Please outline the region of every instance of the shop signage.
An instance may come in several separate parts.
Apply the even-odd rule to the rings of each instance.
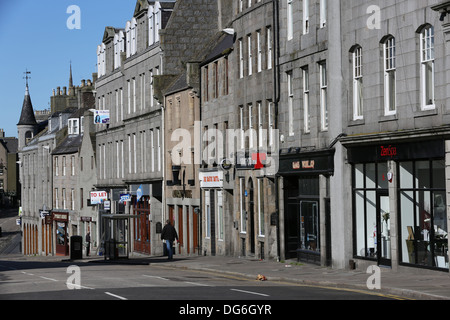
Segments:
[[[131,195],[129,194],[120,194],[120,202],[132,201],[131,200]]]
[[[355,147],[348,147],[347,153],[349,163],[357,163],[372,162],[393,160],[398,161],[405,161],[415,159],[445,158],[445,145],[443,140],[424,140],[425,141],[402,142],[404,143],[387,144],[367,145]]]
[[[397,147],[390,145],[388,146],[380,146],[380,156],[383,157],[388,157],[392,158],[395,156],[397,156]]]
[[[199,172],[200,187],[203,188],[222,188],[223,186],[223,171],[217,171],[213,172]]]
[[[39,210],[39,214],[41,219],[42,219],[46,218],[44,217],[50,215],[50,212],[48,211],[43,210]]]
[[[105,191],[91,191],[90,194],[91,205],[99,204],[108,199],[108,193]]]
[[[301,169],[315,169],[315,160],[307,160],[303,161],[296,161],[292,162],[292,169],[296,170]]]
[[[53,220],[66,221],[68,221],[68,213],[58,213],[54,212],[53,215]]]
[[[320,151],[304,153],[292,153],[284,155],[280,155],[280,161],[279,174],[283,175],[298,174],[332,174],[334,171],[334,150],[326,150],[324,151]]]
[[[86,216],[81,216],[80,219],[80,221],[85,222],[92,222],[92,217]]]

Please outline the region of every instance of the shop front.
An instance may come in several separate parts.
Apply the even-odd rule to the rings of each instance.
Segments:
[[[334,150],[329,150],[310,152],[288,152],[280,154],[280,165],[279,174],[283,179],[284,242],[284,253],[286,259],[296,258],[301,261],[306,261],[321,264],[329,264],[331,260],[330,208],[329,203],[329,177],[334,171]]]
[[[56,255],[60,255],[65,256],[69,255],[69,246],[68,225],[69,221],[68,216],[70,215],[66,212],[53,212],[52,217],[54,224],[54,230],[56,230],[56,234],[55,249]]]
[[[400,265],[448,270],[448,236],[446,198],[445,141],[441,139],[434,140],[403,142],[389,141],[388,143],[348,147],[348,160],[353,168],[353,249],[355,258],[374,261],[379,265],[394,266]]]

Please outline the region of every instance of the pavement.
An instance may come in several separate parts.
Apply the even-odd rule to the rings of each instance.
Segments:
[[[83,263],[141,264],[153,266],[160,266],[190,270],[196,270],[218,274],[229,275],[253,280],[257,280],[258,275],[262,276],[266,281],[283,282],[301,285],[354,290],[369,291],[374,294],[393,295],[411,299],[426,300],[450,300],[450,274],[447,272],[407,267],[401,267],[397,272],[389,268],[379,268],[380,273],[379,282],[373,281],[374,273],[367,273],[367,270],[339,270],[296,261],[294,260],[279,262],[271,260],[261,260],[245,257],[205,256],[192,255],[188,256],[175,255],[173,260],[168,261],[166,257],[151,257],[139,255],[133,255],[127,259],[113,260],[107,260],[102,256],[92,256],[77,260],[71,260],[67,257],[55,256],[24,256],[20,254],[0,254],[0,260],[30,261],[72,263],[72,264]],[[379,288],[369,289],[370,285],[379,284]]]

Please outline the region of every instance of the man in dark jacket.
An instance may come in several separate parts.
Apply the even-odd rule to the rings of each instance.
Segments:
[[[169,220],[167,220],[161,234],[161,239],[166,241],[165,242],[168,254],[168,259],[172,261],[173,257],[172,246],[175,239],[178,240],[178,236],[176,231],[174,227],[171,224]]]

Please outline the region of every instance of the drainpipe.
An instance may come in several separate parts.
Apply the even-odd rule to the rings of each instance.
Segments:
[[[273,8],[273,34],[274,46],[273,57],[274,61],[273,66],[273,72],[274,108],[274,125],[278,130],[278,106],[280,98],[280,86],[279,63],[279,57],[280,53],[279,42],[279,5],[278,0],[272,0]],[[276,231],[277,241],[277,254],[279,260],[281,255],[280,248],[280,227],[279,229],[280,220],[279,213],[280,215],[279,192],[279,184],[278,180],[279,176],[276,172],[275,177],[275,187],[276,195],[275,199],[276,203],[277,221]]]

